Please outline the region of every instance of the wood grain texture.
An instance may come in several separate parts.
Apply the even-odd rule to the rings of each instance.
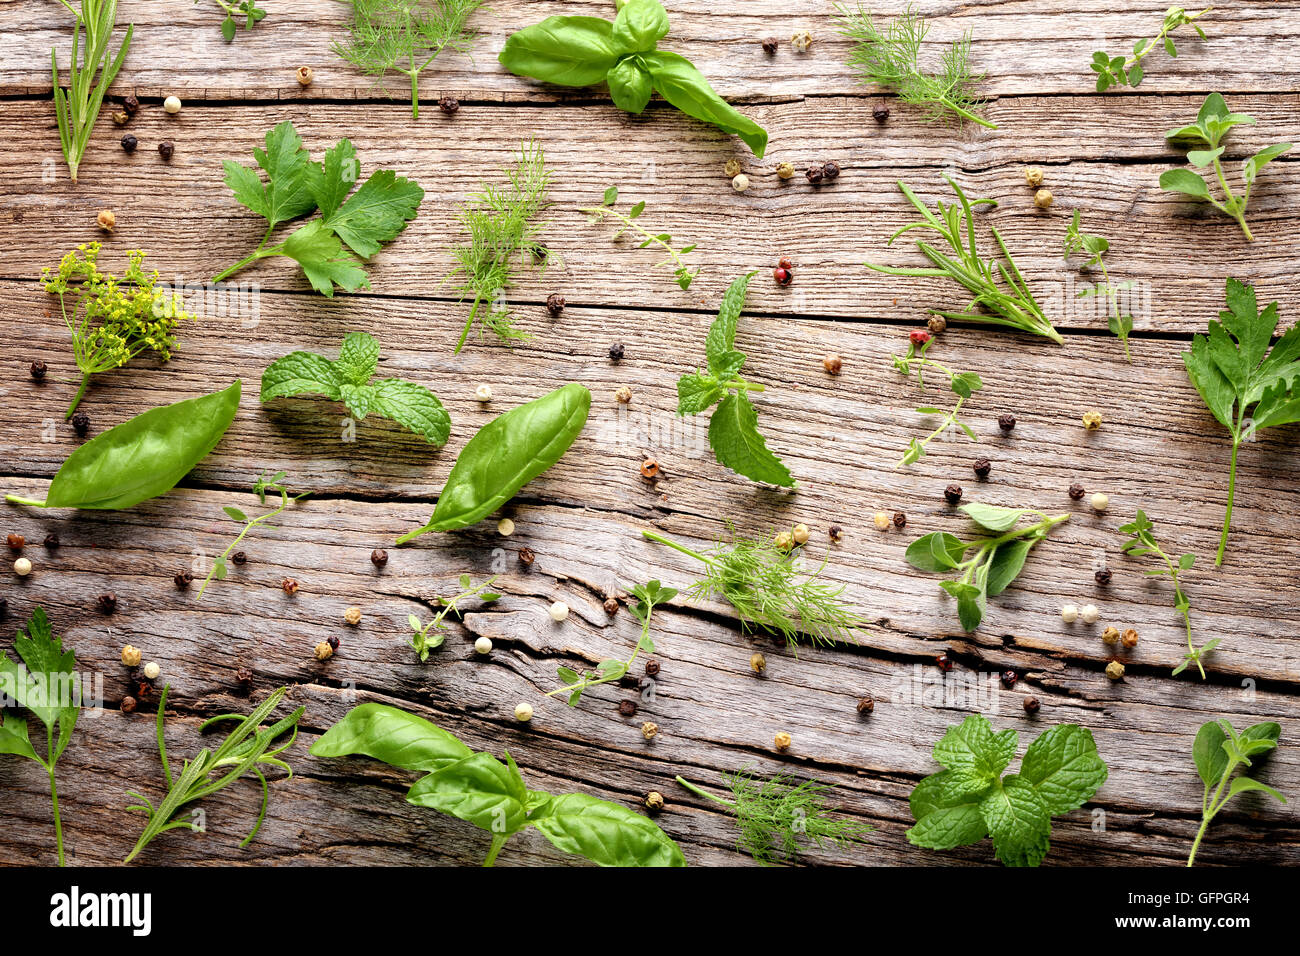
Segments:
[[[944,728],[977,709],[1029,740],[1065,720],[1091,727],[1111,776],[1090,804],[1056,821],[1048,864],[1181,864],[1199,821],[1201,788],[1189,755],[1196,728],[1211,717],[1283,723],[1283,744],[1260,775],[1287,795],[1299,792],[1300,610],[1297,427],[1272,430],[1243,450],[1228,561],[1211,567],[1226,494],[1229,443],[1187,381],[1178,353],[1221,307],[1224,272],[1253,281],[1290,324],[1300,312],[1295,160],[1270,165],[1252,202],[1253,245],[1226,218],[1158,191],[1157,173],[1181,161],[1160,135],[1191,117],[1210,88],[1260,121],[1230,138],[1233,159],[1278,140],[1300,140],[1300,35],[1295,3],[1244,3],[1206,18],[1210,38],[1154,65],[1141,93],[1091,94],[1085,64],[1101,38],[1118,53],[1159,22],[1160,13],[1088,4],[1067,14],[1009,1],[931,13],[935,40],[972,28],[999,132],[924,125],[897,104],[884,126],[870,119],[877,97],[847,74],[823,4],[671,2],[674,44],[773,133],[768,158],[757,163],[730,139],[659,104],[637,119],[612,109],[601,90],[558,94],[502,73],[494,56],[508,32],[553,12],[609,14],[604,3],[494,3],[474,62],[448,57],[424,80],[425,99],[454,92],[466,105],[450,120],[431,108],[415,127],[399,90],[391,103],[327,51],[344,7],[328,0],[277,0],[260,28],[221,44],[215,6],[122,0],[138,34],[117,90],[187,98],[178,118],[150,103],[130,125],[142,148],[126,158],[106,117],[97,129],[78,186],[67,183],[48,102],[48,47],[68,43],[61,17],[29,1],[0,4],[0,117],[15,134],[0,144],[0,381],[3,490],[37,496],[78,441],[61,419],[77,380],[57,305],[34,280],[74,244],[102,237],[110,270],[138,246],[166,276],[199,283],[255,246],[261,230],[220,181],[222,160],[245,161],[271,125],[292,118],[315,155],[346,134],[368,168],[393,167],[427,189],[419,219],[372,263],[373,292],[324,300],[285,264],[267,261],[239,277],[259,287],[242,311],[206,304],[168,365],[140,361],[96,379],[84,403],[95,434],[148,408],[244,380],[240,415],[221,445],[173,493],[123,513],[42,512],[5,505],[5,532],[25,534],[34,574],[0,581],[9,633],[41,604],[87,671],[103,675],[103,710],[88,711],[59,767],[61,807],[73,859],[94,865],[120,862],[140,830],[124,792],[161,793],[151,700],[130,716],[115,709],[129,686],[120,646],[135,643],[171,683],[167,744],[174,759],[198,748],[201,718],[249,708],[278,685],[307,710],[290,780],[275,779],[266,825],[247,851],[236,847],[257,813],[257,783],[243,781],[204,803],[208,832],[165,834],[140,863],[479,863],[488,844],[480,830],[403,802],[411,778],[364,759],[314,760],[308,745],[359,700],[382,700],[423,714],[478,748],[513,754],[532,788],[586,791],[635,808],[650,788],[668,797],[658,821],[696,865],[744,865],[729,818],[672,782],[679,773],[711,789],[742,766],[833,782],[842,812],[878,827],[862,849],[806,853],[817,864],[994,864],[989,843],[939,855],[910,847],[908,797]],[[689,559],[639,537],[648,526],[700,546],[725,535],[729,518],[746,534],[808,523],[811,555],[868,620],[855,646],[798,649],[744,631],[726,603],[678,599],[654,619],[659,679],[632,719],[616,710],[635,688],[602,686],[573,709],[543,694],[559,684],[554,670],[630,653],[638,627],[602,604],[651,576],[683,589],[696,575]],[[950,328],[932,354],[985,380],[966,408],[980,443],[944,435],[914,467],[892,468],[910,438],[934,426],[915,406],[949,404],[943,391],[917,389],[889,367],[928,306],[964,304],[941,284],[874,275],[862,262],[920,263],[889,235],[913,217],[894,180],[946,201],[943,174],[1001,203],[989,214],[1066,337],[1065,346],[1008,331]],[[541,136],[556,181],[548,240],[563,262],[514,289],[520,324],[537,338],[513,350],[474,338],[459,357],[449,353],[468,311],[441,282],[456,235],[455,206],[531,135]],[[499,536],[495,521],[395,548],[395,537],[425,523],[457,452],[490,417],[572,380],[594,391],[590,423],[567,455],[506,507],[516,533]],[[702,359],[704,335],[727,283],[745,269],[769,269],[782,254],[798,263],[790,290],[758,276],[736,339],[757,382],[760,428],[800,481],[794,494],[753,486],[713,461],[701,421],[676,418],[675,380]],[[970,531],[941,490],[956,481],[971,499],[1067,514],[973,635],[960,632],[951,600],[902,559],[907,542],[931,530]],[[379,419],[350,424],[341,405],[309,398],[257,403],[257,383],[268,362],[298,347],[334,355],[345,332],[364,328],[383,342],[381,371],[429,385],[452,414],[452,440],[439,450]],[[1101,317],[1073,308],[1069,286],[1091,279],[1059,259],[1064,225],[1077,205],[1087,228],[1111,237],[1110,273],[1150,291],[1128,365]],[[1221,636],[1208,681],[1168,675],[1185,646],[1169,587],[1121,552],[1118,528],[1141,506],[1170,550],[1199,554],[1186,582],[1198,642]],[[1205,864],[1300,864],[1295,810],[1248,794],[1217,818],[1197,858]],[[647,251],[616,243],[578,211],[612,182],[694,252],[705,272],[685,294]],[[242,544],[249,558],[199,601],[171,579],[220,553],[237,529],[221,507],[261,510],[248,488],[258,472],[283,470],[308,498]],[[47,784],[36,765],[0,758],[6,800],[0,863],[53,862]],[[470,609],[426,665],[404,644],[407,614],[426,617],[462,574],[500,575],[501,602]],[[1105,623],[1140,631],[1124,681],[1106,680]],[[775,163],[841,162],[834,187],[777,181]],[[763,59],[757,39],[808,26],[818,38],[811,53]],[[534,833],[503,850],[501,864],[572,864]],[[1021,167],[1044,165],[1057,204],[1036,212]],[[732,155],[744,158],[754,187],[737,196],[720,170]],[[1100,625],[1063,625],[1060,604],[1098,604]],[[1101,515],[1065,495],[1074,481],[1111,496]],[[906,513],[905,530],[875,531],[875,511]],[[315,662],[312,647],[331,635],[343,641],[334,660]],[[98,208],[117,212],[113,237],[93,230]],[[1094,407],[1106,417],[1101,432],[1085,433],[1079,417]],[[530,728],[511,719],[519,700],[538,710]],[[570,301],[558,318],[541,306],[553,290]],[[977,454],[994,461],[986,482],[970,471]],[[659,481],[639,477],[645,456],[661,462]],[[573,609],[561,625],[545,613],[555,599]],[[94,608],[105,590],[120,600],[111,617]],[[291,75],[304,62],[317,72],[306,90]],[[771,749],[779,730],[795,737],[788,755]],[[26,372],[35,358],[50,365],[40,386]],[[748,668],[755,649],[770,662],[762,679]],[[178,145],[169,165],[154,150],[164,137]],[[820,364],[832,352],[845,362],[834,378]],[[855,712],[864,693],[878,701],[869,719]],[[1003,411],[1019,419],[1010,436],[995,425]],[[377,546],[392,556],[381,572],[368,559]],[[349,605],[364,609],[359,628],[342,622]],[[1037,718],[1022,713],[1026,693],[1042,701]],[[471,650],[480,635],[495,643],[486,659]],[[662,728],[651,743],[638,730],[645,718]],[[492,403],[474,401],[477,383],[492,385]]]

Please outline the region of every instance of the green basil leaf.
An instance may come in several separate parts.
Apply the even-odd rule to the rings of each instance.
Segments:
[[[561,851],[581,856],[602,866],[613,867],[686,867],[686,860],[677,844],[652,821],[622,806],[584,794],[567,794],[553,798],[541,811],[535,812],[529,822]]]
[[[600,18],[581,16],[553,16],[513,34],[508,38],[499,56],[499,62],[512,73],[559,85],[574,87],[592,86],[602,82],[617,63],[619,54],[613,39],[613,23]]]
[[[108,510],[125,509],[169,491],[211,452],[232,423],[239,404],[242,384],[237,380],[223,391],[153,409],[109,429],[75,450],[59,469],[41,506]]]
[[[620,109],[635,114],[641,113],[649,102],[653,91],[653,83],[650,75],[640,63],[637,57],[629,56],[619,62],[608,74],[607,82],[614,104]],[[630,218],[636,218],[644,208],[644,203],[640,203],[629,214]]]
[[[618,12],[613,23],[612,36],[614,45],[618,53],[637,53],[653,51],[659,41],[669,32],[670,26],[668,15],[661,3],[656,0],[630,0]]]
[[[317,757],[340,757],[355,754],[368,756],[400,769],[418,771],[435,771],[455,763],[471,755],[472,751],[455,736],[420,717],[390,706],[374,703],[364,703],[354,708],[311,746],[310,753]],[[413,629],[418,629],[419,620],[411,620]]]
[[[466,821],[495,835],[515,833],[529,824],[524,804],[528,796],[515,770],[485,752],[478,752],[446,766],[418,780],[407,793],[407,801],[416,806],[431,808]]]
[[[506,412],[480,429],[461,451],[442,491],[429,524],[398,539],[399,545],[429,531],[448,531],[473,525],[505,504],[525,485],[556,463],[568,449],[585,425],[591,404],[591,392],[580,384],[569,384],[534,401]]]
[[[642,61],[654,80],[655,87],[668,102],[689,116],[711,123],[726,132],[738,135],[751,149],[757,158],[762,158],[767,144],[768,134],[762,127],[727,103],[713,89],[707,80],[689,60],[675,53],[658,51],[641,56]]]

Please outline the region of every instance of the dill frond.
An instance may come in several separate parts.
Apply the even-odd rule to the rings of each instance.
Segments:
[[[457,264],[447,278],[460,277],[459,290],[462,300],[473,296],[473,305],[455,350],[460,352],[476,319],[481,323],[481,334],[491,331],[504,341],[524,340],[532,337],[516,327],[504,293],[525,261],[538,262],[545,268],[548,250],[537,240],[546,223],[533,222],[550,204],[547,194],[550,179],[541,145],[535,139],[522,145],[519,158],[514,165],[504,169],[507,179],[505,186],[484,184],[482,192],[471,196],[460,208],[459,220],[470,240],[452,251]]]
[[[331,45],[334,52],[369,75],[381,77],[393,70],[410,78],[413,118],[419,118],[418,76],[446,47],[463,53],[468,51],[475,36],[465,25],[467,19],[483,4],[484,0],[351,0],[353,15],[350,38],[346,41],[336,41]]]
[[[805,571],[800,562],[802,548],[782,549],[776,544],[776,536],[753,538],[740,535],[729,525],[733,537],[730,543],[719,542],[707,553],[697,552],[647,530],[642,533],[648,539],[658,541],[704,563],[704,576],[687,590],[693,600],[706,599],[717,593],[735,608],[744,629],[754,627],[781,635],[793,648],[805,636],[815,645],[854,640],[853,631],[864,622],[840,597],[846,587],[819,580],[827,558],[812,572]]]
[[[855,42],[848,64],[859,73],[863,83],[880,85],[892,90],[904,102],[924,108],[928,120],[937,120],[950,113],[994,130],[997,126],[975,114],[985,103],[974,91],[974,85],[983,79],[983,74],[973,75],[969,64],[970,38],[969,32],[950,45],[943,54],[938,73],[923,72],[919,64],[920,47],[929,29],[927,22],[910,7],[880,30],[869,13],[860,4],[854,12],[841,4],[836,4],[841,35]]]
[[[695,794],[732,809],[740,831],[737,845],[762,865],[793,862],[802,843],[810,843],[820,848],[846,849],[852,843],[865,842],[865,836],[874,829],[871,825],[829,816],[825,794],[834,787],[810,780],[794,785],[792,777],[781,774],[767,780],[757,780],[751,771],[744,769],[733,774],[724,774],[724,782],[731,791],[733,799],[729,801],[713,796],[678,776],[677,782]]]

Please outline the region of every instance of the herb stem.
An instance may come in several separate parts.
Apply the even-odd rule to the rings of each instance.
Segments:
[[[11,494],[5,495],[5,500],[10,503],[15,504],[36,507],[45,507],[45,501],[26,498]]]
[[[1239,448],[1241,443],[1239,435],[1234,435],[1232,448],[1229,478],[1228,495],[1224,522],[1216,557],[1216,567],[1221,566],[1223,562],[1233,508],[1235,493],[1235,481]]]
[[[638,233],[646,240],[646,244],[656,245],[664,249],[673,265],[679,269],[685,269],[687,265],[670,243],[666,241],[659,235],[650,232],[638,224],[635,220],[613,208],[608,206],[591,208],[579,208],[579,212],[586,214],[594,218],[601,218],[607,215],[612,216],[618,220],[623,226],[623,231],[630,229]]]
[[[1192,867],[1203,836],[1207,829],[1209,824],[1226,801],[1219,803],[1219,799],[1235,764],[1231,763],[1225,771],[1213,796],[1209,801],[1209,807],[1203,811],[1203,820],[1194,840],[1186,866]],[[1207,785],[1206,794],[1210,791]],[[1206,805],[1203,798],[1203,807]]]
[[[655,541],[668,546],[681,553],[694,558],[706,564],[711,564],[712,562],[710,558],[702,554],[658,534],[658,533],[643,529],[642,534],[647,539]]]
[[[959,412],[965,400],[965,396],[959,396],[957,401],[938,428],[919,441],[920,448],[924,448],[929,442],[948,429],[956,420]],[[896,470],[910,463],[916,459],[910,457],[914,449],[909,446],[909,451],[893,466]]]
[[[491,844],[487,855],[482,866],[485,867],[493,867],[498,854],[510,837],[510,834],[493,834]]]
[[[47,758],[49,762],[46,768],[48,773],[53,813],[53,819],[56,835],[57,860],[60,867],[65,865],[64,846],[55,775],[55,765],[54,761],[55,749],[55,743],[53,725],[47,726]]]
[[[976,123],[986,128],[996,130],[998,126],[961,107],[946,96],[940,97],[939,102],[960,116]]]
[[[707,792],[680,776],[675,777],[676,782],[680,785],[696,795],[714,802],[734,810],[736,805],[733,802],[724,800]]]

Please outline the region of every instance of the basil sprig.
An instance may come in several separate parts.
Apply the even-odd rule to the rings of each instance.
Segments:
[[[337,757],[360,753],[401,769],[426,773],[407,792],[406,800],[413,805],[431,808],[468,822],[493,835],[484,865],[491,866],[509,837],[532,826],[563,852],[580,856],[602,866],[686,866],[686,861],[678,845],[651,820],[618,804],[580,793],[554,794],[529,789],[508,751],[504,763],[488,752],[474,752],[454,735],[415,715],[387,705],[364,703],[350,711],[310,748],[314,757]]]
[[[679,54],[657,50],[657,44],[669,31],[668,15],[659,0],[625,0],[613,21],[587,16],[553,16],[509,36],[498,60],[512,73],[563,86],[584,87],[606,82],[616,107],[639,115],[645,108],[655,90],[681,112],[740,137],[760,159],[769,139],[766,131],[721,98],[695,66]]]

